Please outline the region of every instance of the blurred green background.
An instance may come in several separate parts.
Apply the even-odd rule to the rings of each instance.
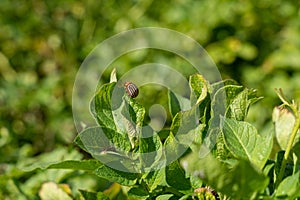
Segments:
[[[40,172],[36,174],[23,173],[14,171],[16,166],[23,162],[33,162],[45,153],[59,150],[79,158],[82,154],[74,153],[73,139],[76,134],[72,117],[72,89],[76,73],[83,60],[94,47],[102,41],[117,33],[134,28],[151,26],[169,28],[183,33],[197,40],[208,52],[218,67],[224,78],[232,78],[247,87],[257,88],[259,95],[266,97],[251,108],[248,120],[254,123],[261,130],[270,129],[272,108],[280,103],[274,92],[274,88],[282,88],[289,98],[300,102],[300,10],[298,0],[245,0],[241,1],[209,0],[195,1],[191,0],[159,1],[146,0],[142,1],[100,1],[92,0],[82,1],[68,0],[64,1],[54,0],[0,0],[0,7],[0,156],[0,198],[14,199],[17,195],[19,199],[36,197],[42,182],[53,180],[57,182],[67,182],[75,190],[80,181],[72,180],[56,173]],[[163,62],[171,56],[162,54],[152,57],[147,53],[124,57],[116,64],[127,70],[131,66],[145,62]],[[84,187],[94,190],[106,187],[106,183],[100,184],[95,177],[83,177],[85,181]],[[176,65],[177,60],[170,62]]]

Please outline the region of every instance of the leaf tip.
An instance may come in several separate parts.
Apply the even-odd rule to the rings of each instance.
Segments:
[[[116,68],[114,68],[111,73],[110,76],[110,83],[115,82],[117,82],[117,78],[116,73],[117,73]]]

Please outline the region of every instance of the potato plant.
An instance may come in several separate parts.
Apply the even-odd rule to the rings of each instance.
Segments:
[[[300,189],[299,158],[300,146],[298,129],[300,124],[299,107],[295,102],[290,103],[286,98],[281,90],[275,90],[283,104],[275,108],[273,115],[274,126],[268,133],[262,133],[249,123],[245,121],[250,106],[262,98],[256,95],[256,90],[243,87],[232,80],[225,80],[221,82],[210,84],[199,74],[193,74],[189,79],[191,93],[189,101],[190,109],[182,112],[180,99],[173,91],[168,92],[169,111],[172,118],[171,126],[159,132],[145,128],[145,110],[143,103],[133,98],[126,93],[125,89],[119,86],[115,79],[109,83],[100,86],[90,103],[90,111],[99,126],[86,128],[75,138],[75,143],[83,150],[91,155],[94,159],[67,159],[61,162],[40,162],[23,168],[30,172],[39,169],[70,169],[74,171],[80,170],[84,173],[90,173],[114,183],[105,191],[93,191],[80,190],[80,199],[155,199],[159,200],[188,199],[294,199],[300,198]],[[46,185],[44,191],[40,191],[40,197],[54,196],[58,198],[71,199],[75,197],[66,190],[48,189],[55,186]],[[278,143],[282,150],[274,152],[275,160],[271,155],[274,142]],[[115,89],[121,93],[120,101],[116,103],[112,97]]]

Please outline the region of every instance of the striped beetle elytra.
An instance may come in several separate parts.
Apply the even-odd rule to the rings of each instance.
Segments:
[[[137,97],[139,93],[139,89],[138,88],[134,83],[130,82],[125,82],[124,85],[126,91],[128,95],[132,98],[133,98]]]

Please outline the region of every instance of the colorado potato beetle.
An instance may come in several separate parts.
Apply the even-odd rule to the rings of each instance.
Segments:
[[[139,89],[138,88],[134,83],[130,82],[125,82],[124,85],[126,91],[128,95],[132,98],[133,98],[137,97],[139,93]]]

